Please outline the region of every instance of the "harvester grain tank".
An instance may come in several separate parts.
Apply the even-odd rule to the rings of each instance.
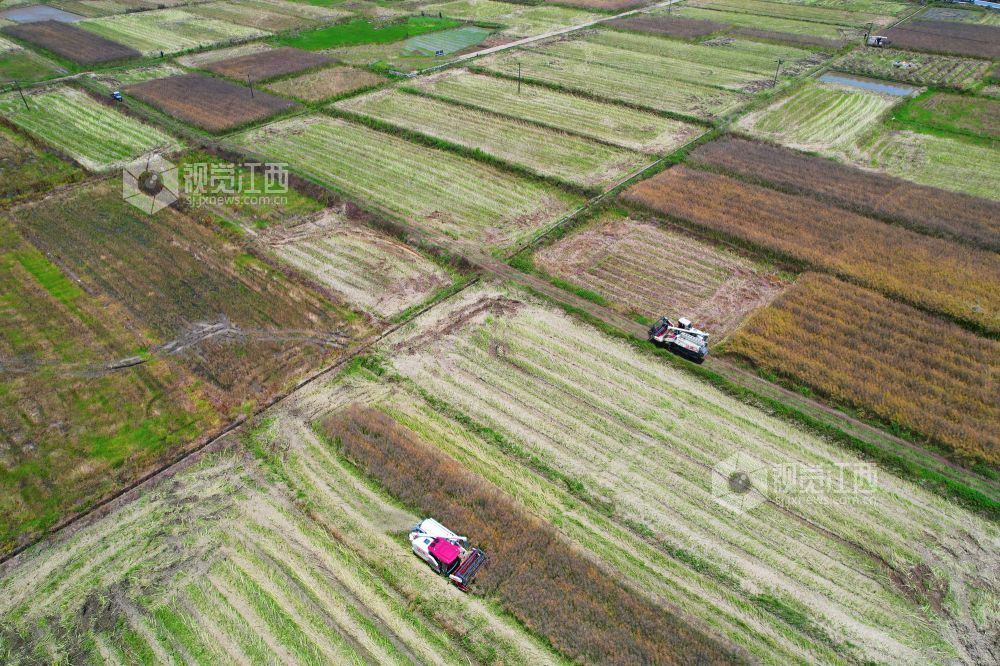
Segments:
[[[426,562],[437,573],[448,578],[453,584],[464,592],[468,592],[468,587],[476,573],[489,558],[481,549],[469,547],[469,540],[465,537],[456,534],[432,518],[428,518],[415,525],[409,535],[413,552]]]
[[[708,343],[710,334],[695,328],[687,318],[680,318],[676,326],[667,317],[663,317],[650,328],[648,339],[652,342],[696,363],[702,363],[708,353]]]

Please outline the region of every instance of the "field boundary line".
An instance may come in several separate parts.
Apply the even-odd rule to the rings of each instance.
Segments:
[[[459,288],[442,298],[427,304],[404,321],[393,323],[381,331],[363,340],[349,353],[301,380],[292,387],[278,394],[248,415],[241,416],[228,424],[207,440],[185,451],[100,500],[85,510],[68,517],[52,528],[23,544],[0,555],[0,574],[5,575],[14,564],[14,560],[27,550],[64,532],[70,528],[86,526],[110,513],[118,501],[126,503],[138,498],[126,496],[137,493],[146,485],[171,476],[196,461],[202,454],[211,452],[221,447],[225,438],[264,412],[292,397],[302,388],[340,369],[354,359],[362,355],[384,339],[435,307],[450,300],[479,282],[480,278],[475,275]]]

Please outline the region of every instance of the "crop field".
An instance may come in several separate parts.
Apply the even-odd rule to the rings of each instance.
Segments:
[[[836,62],[837,69],[858,74],[902,81],[914,84],[956,88],[962,90],[970,89],[983,79],[991,65],[986,61],[967,58],[902,51],[897,49],[855,49]]]
[[[184,55],[175,59],[177,63],[185,67],[201,69],[214,62],[265,52],[275,48],[259,41],[222,48]]]
[[[584,9],[600,11],[617,12],[621,12],[640,7],[649,4],[649,0],[560,0],[558,4]]]
[[[99,293],[119,304],[144,337],[143,347],[160,349],[185,363],[199,380],[210,402],[220,413],[233,415],[246,406],[261,402],[337,354],[365,329],[358,317],[303,287],[270,266],[213,233],[206,224],[167,208],[150,217],[122,200],[119,181],[103,181],[18,209],[14,216],[16,227],[44,252],[60,258],[61,264],[90,293]],[[64,210],[74,210],[74,216],[65,216]]]
[[[898,0],[769,0],[767,1],[790,5],[809,7],[817,7],[832,8],[842,12],[865,13],[900,17],[901,15],[912,11],[912,5]]]
[[[269,464],[283,479],[268,478],[268,470],[238,451],[239,443],[208,456],[129,505],[59,542],[33,549],[13,563],[0,581],[0,643],[16,664],[22,661],[96,661],[106,663],[167,663],[189,659],[204,663],[350,663],[466,665],[471,662],[549,665],[563,663],[509,616],[464,595],[442,581],[398,543],[397,534],[419,521],[355,475],[349,465],[305,427],[293,431],[274,419],[250,437],[250,444],[262,452],[293,446]],[[285,483],[311,498],[308,512],[299,507]]]
[[[557,87],[566,91],[583,93],[607,101],[616,101],[658,111],[667,111],[705,119],[722,115],[749,101],[749,95],[663,77],[665,61],[660,63],[662,69],[654,70],[643,68],[627,69],[632,53],[622,50],[618,56],[624,68],[600,62],[561,57],[534,49],[521,51],[497,53],[475,61],[475,68],[513,78],[517,76],[519,64],[524,80]]]
[[[901,98],[851,87],[821,83],[809,82],[790,95],[761,111],[749,114],[739,121],[739,126],[755,135],[798,149],[817,152],[831,156],[856,153],[857,142],[875,129],[888,114],[891,108],[900,102]]]
[[[962,241],[1000,252],[1000,203],[920,185],[767,144],[729,137],[698,147],[688,159],[700,167],[731,174],[793,193],[810,195],[859,213],[902,224],[913,229]]]
[[[582,137],[425,97],[389,89],[338,102],[336,108],[376,119],[391,125],[475,150],[528,169],[535,173],[556,178],[583,187],[607,189],[651,162],[648,156],[625,149],[608,146]]]
[[[338,66],[307,73],[297,77],[283,79],[264,86],[272,92],[306,102],[317,103],[377,86],[385,82],[385,78],[364,69]]]
[[[257,91],[252,94],[249,88],[216,78],[195,74],[185,74],[150,81],[129,86],[126,92],[174,117],[212,132],[219,132],[260,121],[296,107],[295,103],[269,94]]]
[[[623,106],[602,102],[541,86],[522,84],[520,95],[510,94],[518,88],[516,82],[472,73],[465,70],[449,70],[442,73],[416,79],[409,84],[422,93],[441,99],[591,138],[603,142],[647,153],[668,153],[695,138],[702,130],[697,126]]]
[[[0,171],[3,175],[0,185],[0,201],[10,202],[32,192],[48,190],[58,185],[78,179],[83,175],[79,169],[54,155],[46,152],[4,126],[0,125]]]
[[[771,499],[750,512],[734,512],[713,494],[711,468],[739,451],[764,465],[795,463],[822,470],[852,469],[858,460],[824,441],[724,395],[681,370],[652,361],[632,348],[515,293],[485,288],[470,292],[383,342],[381,380],[372,373],[353,374],[338,384],[312,387],[296,406],[296,414],[329,413],[354,400],[372,405],[487,480],[546,521],[615,576],[654,600],[697,620],[762,662],[899,660],[942,661],[970,654],[990,654],[997,618],[988,609],[996,602],[998,586],[988,564],[997,527],[885,472],[861,488],[872,495],[855,502],[827,490],[820,498],[774,486],[763,491]],[[936,591],[969,601],[969,605],[925,602]]]
[[[270,32],[281,32],[305,28],[316,24],[320,19],[303,15],[296,10],[296,4],[292,2],[278,4],[273,2],[257,2],[249,3],[241,1],[239,2],[221,1],[190,5],[183,10],[189,13],[224,22]],[[327,11],[323,20],[333,20],[350,15],[348,13],[322,7]],[[290,10],[285,11],[286,5]]]
[[[677,12],[673,12],[668,16],[647,14],[635,15],[607,22],[606,25],[616,28],[630,31],[683,39],[705,36],[725,29],[727,25],[710,20],[678,17]]]
[[[896,425],[943,443],[959,456],[994,464],[1000,463],[1000,407],[992,380],[1000,369],[1000,342],[981,337],[952,324],[864,289],[824,275],[810,273],[804,275],[769,307],[755,313],[726,344],[727,352],[746,358],[757,366],[808,385],[834,400],[860,408]],[[878,332],[877,336],[858,334],[858,321],[865,321],[865,329]]]
[[[261,81],[299,72],[333,63],[331,59],[323,55],[286,47],[274,49],[213,62],[205,66],[205,69],[217,74],[242,81]]]
[[[180,9],[158,10],[125,14],[85,20],[79,23],[81,27],[93,33],[135,49],[145,55],[171,54],[186,50],[248,40],[270,34],[265,31],[196,15]]]
[[[426,230],[459,239],[474,239],[492,246],[506,246],[528,237],[582,202],[580,198],[545,184],[531,181],[457,155],[409,142],[401,138],[341,120],[319,116],[282,121],[232,138],[235,145],[260,154],[269,159],[288,163],[291,169],[320,184]]]
[[[421,8],[429,14],[441,13],[445,16],[471,22],[481,22],[503,25],[502,34],[517,37],[530,37],[574,25],[582,25],[602,18],[604,15],[572,8],[547,5],[525,5],[489,0],[453,0],[446,2],[428,5]]]
[[[360,18],[348,22],[279,37],[276,41],[284,46],[308,50],[322,50],[345,46],[365,44],[381,44],[398,42],[412,36],[460,26],[460,22],[449,18],[440,18],[428,16],[411,16],[402,21],[389,23],[385,25],[377,25],[366,19]]]
[[[185,70],[172,63],[165,63],[155,65],[124,70],[115,69],[99,73],[93,73],[88,76],[88,88],[102,88],[106,95],[114,91],[120,91],[130,85],[167,77],[185,74]],[[91,86],[91,82],[97,84]]]
[[[137,354],[143,342],[121,322],[117,307],[89,294],[19,235],[7,218],[0,218],[0,371],[0,546],[6,551],[128,480],[131,475],[199,435],[203,428],[213,425],[214,414],[199,404],[201,392],[181,370],[155,357],[126,371],[110,372],[105,366]]]
[[[994,173],[995,169],[1000,168],[1000,154],[994,144],[958,136],[936,135],[907,131],[885,131],[860,146],[861,154],[859,161],[861,165],[878,169],[894,176],[926,185],[1000,201],[1000,185],[995,179],[983,178],[983,173]]]
[[[858,27],[783,18],[693,6],[684,6],[671,11],[671,15],[683,20],[711,22],[723,28],[729,25],[737,28],[736,32],[758,37],[771,38],[782,41],[798,42],[836,48],[852,38],[862,39],[864,30]],[[662,14],[656,18],[663,18]]]
[[[1000,26],[983,25],[946,21],[925,21],[921,20],[904,23],[887,30],[886,34],[897,48],[988,59],[1000,59]]]
[[[140,56],[139,51],[110,39],[106,39],[73,25],[54,21],[22,24],[6,27],[2,30],[7,33],[76,63],[88,65],[120,60]]]
[[[0,84],[16,81],[26,83],[54,77],[63,71],[60,67],[51,61],[31,51],[0,37]]]
[[[920,127],[928,127],[936,129],[1000,140],[1000,102],[992,100],[945,93],[929,93],[916,98],[896,111],[894,119]]]
[[[787,19],[804,22],[844,26],[853,28],[872,22],[877,28],[894,22],[894,16],[868,12],[855,9],[837,9],[830,5],[821,5],[805,3],[786,3],[769,0],[691,0],[689,4],[693,7],[778,19]]]
[[[947,315],[994,333],[1000,332],[1000,293],[994,288],[1000,278],[1000,258],[998,254],[923,235],[803,197],[789,195],[719,175],[676,167],[631,187],[625,194],[627,199],[667,215],[735,237],[740,240],[846,277],[911,303]]]
[[[739,257],[660,226],[655,220],[639,221],[618,213],[608,213],[602,215],[582,229],[537,252],[533,257],[535,266],[550,275],[596,294],[623,313],[655,319],[665,315],[677,318],[681,312],[719,340],[736,327],[749,312],[769,302],[785,287],[776,275]]]
[[[424,301],[436,291],[452,284],[451,276],[427,258],[394,238],[352,222],[334,211],[324,211],[306,221],[289,226],[272,227],[261,234],[261,243],[283,262],[306,275],[315,283],[340,295],[340,299],[379,317],[388,318]]]
[[[124,115],[113,108],[99,102],[80,90],[63,86],[29,93],[27,110],[17,92],[0,97],[0,111],[10,122],[74,160],[88,170],[96,172],[112,170],[152,150],[172,151],[179,147],[177,140],[152,127]]]

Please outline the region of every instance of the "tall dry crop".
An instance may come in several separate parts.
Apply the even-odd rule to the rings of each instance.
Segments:
[[[670,663],[730,663],[741,657],[672,613],[622,586],[560,537],[555,530],[515,503],[510,497],[378,411],[354,405],[324,421],[325,432],[341,444],[343,452],[397,498],[416,507],[479,543],[492,558],[476,579],[475,586],[497,599],[525,625],[548,639],[561,652],[575,661],[607,664]]]
[[[980,337],[958,326],[867,290],[822,274],[807,273],[769,307],[757,311],[727,343],[727,350],[761,367],[810,386],[838,402],[847,403],[897,425],[943,443],[962,456],[1000,464],[1000,401],[993,377],[1000,376],[1000,342]]]
[[[671,216],[723,233],[861,283],[924,308],[934,310],[990,332],[1000,332],[1000,258],[994,253],[967,247],[948,240],[933,238],[806,198],[748,184],[726,176],[675,167],[626,190],[625,199]]]
[[[769,144],[730,137],[703,145],[693,152],[690,159],[695,164],[775,186],[785,191],[813,196],[856,212],[899,223],[916,229],[950,237],[993,250],[1000,250],[1000,203],[963,194],[920,185],[887,175],[870,172]]]

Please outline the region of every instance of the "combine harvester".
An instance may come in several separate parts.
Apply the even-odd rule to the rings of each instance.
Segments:
[[[472,579],[481,567],[489,558],[480,548],[470,549],[467,537],[457,535],[432,518],[427,518],[419,523],[411,530],[409,537],[413,552],[430,565],[434,571],[449,578],[454,585],[465,592],[470,591],[468,587]]]
[[[648,340],[696,363],[702,363],[708,353],[708,346],[709,334],[693,327],[688,319],[680,318],[676,327],[667,317],[663,317],[656,323],[650,327]]]

